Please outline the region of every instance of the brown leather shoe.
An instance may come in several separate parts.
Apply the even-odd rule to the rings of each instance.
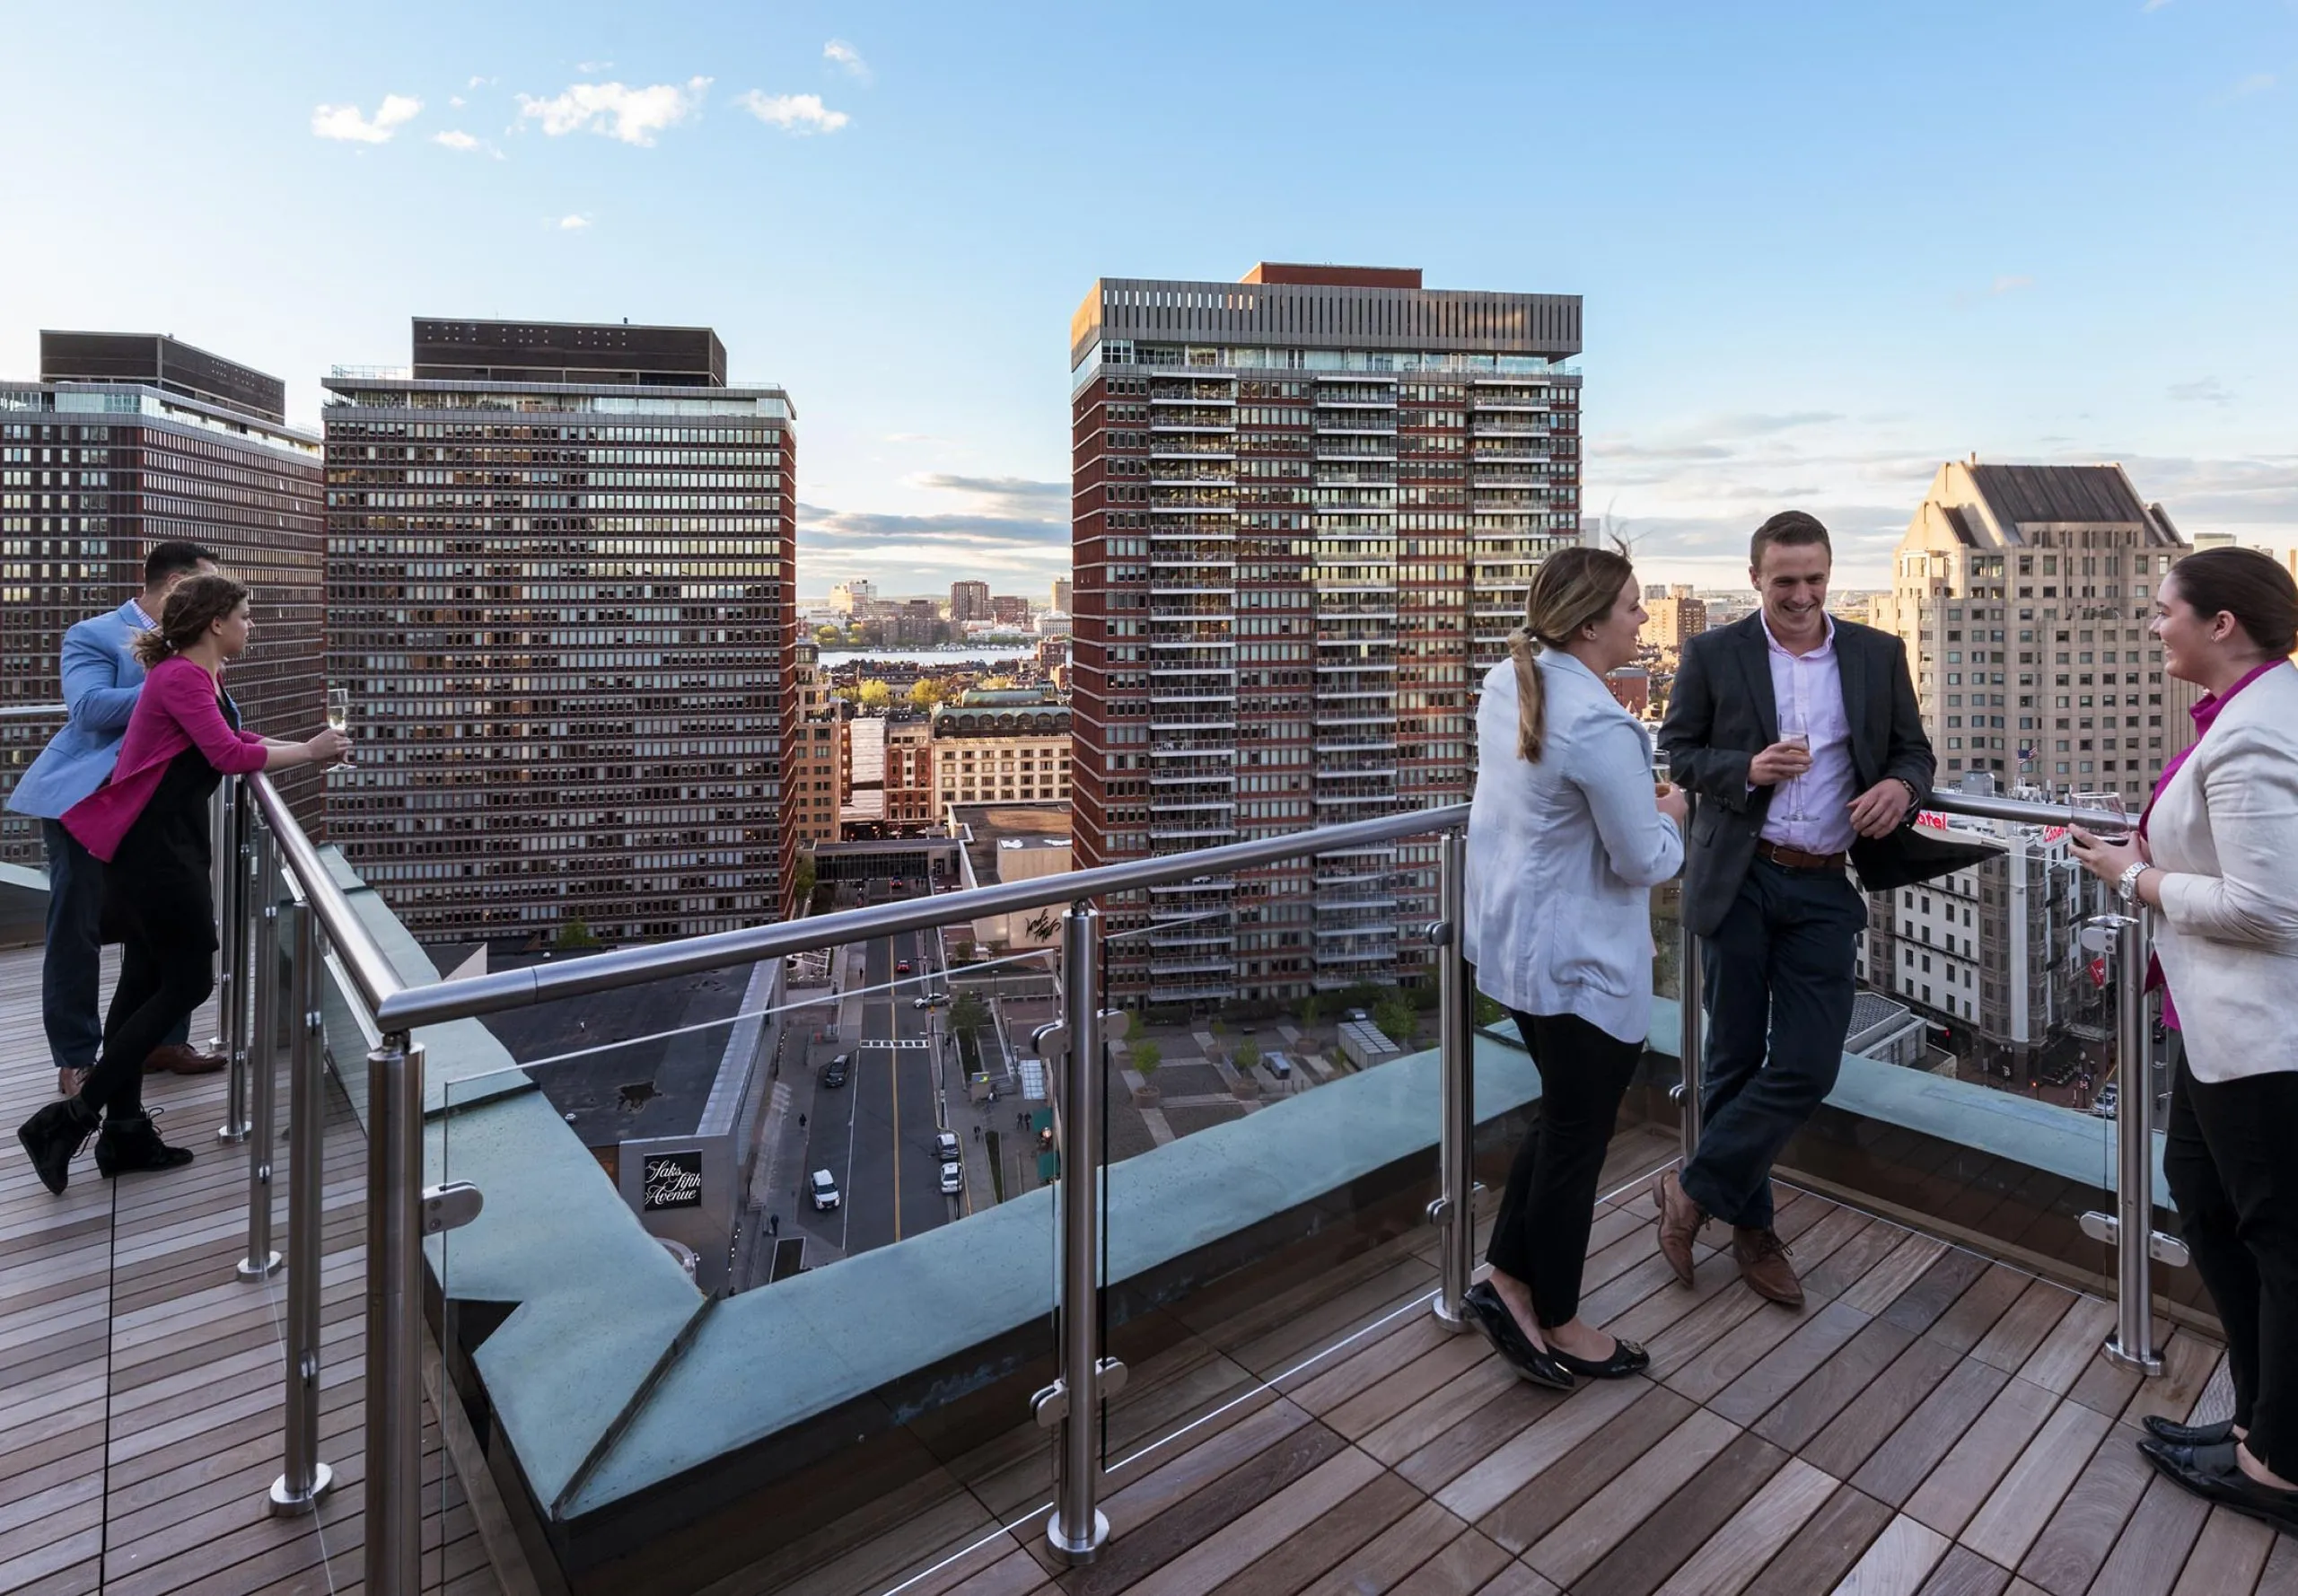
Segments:
[[[1732,1251],[1743,1280],[1759,1294],[1773,1302],[1800,1309],[1805,1297],[1798,1277],[1788,1259],[1788,1249],[1772,1229],[1734,1227]]]
[[[1674,1169],[1658,1171],[1650,1188],[1660,1215],[1658,1240],[1660,1250],[1682,1285],[1688,1287],[1694,1284],[1693,1243],[1706,1217],[1684,1190]]]
[[[162,1072],[186,1075],[195,1075],[216,1073],[227,1067],[228,1058],[221,1053],[203,1053],[186,1044],[164,1044],[152,1050],[144,1063],[146,1072]]]

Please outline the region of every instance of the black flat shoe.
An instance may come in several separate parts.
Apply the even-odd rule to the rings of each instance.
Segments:
[[[1551,1352],[1532,1346],[1495,1290],[1488,1282],[1477,1282],[1463,1298],[1463,1312],[1521,1377],[1536,1384],[1567,1391],[1576,1388],[1574,1377]]]
[[[1650,1355],[1643,1346],[1623,1338],[1615,1337],[1615,1351],[1609,1358],[1597,1362],[1580,1359],[1559,1349],[1551,1349],[1552,1356],[1558,1364],[1575,1376],[1591,1379],[1621,1379],[1645,1370],[1651,1363]]]
[[[2233,1443],[2197,1447],[2143,1439],[2137,1445],[2156,1469],[2195,1495],[2267,1523],[2286,1533],[2298,1534],[2298,1491],[2276,1490],[2253,1481],[2240,1470]]]
[[[2149,1415],[2143,1419],[2144,1426],[2151,1436],[2161,1442],[2183,1446],[2212,1446],[2228,1443],[2235,1440],[2231,1419],[2218,1421],[2212,1424],[2194,1425],[2178,1424],[2160,1416]]]

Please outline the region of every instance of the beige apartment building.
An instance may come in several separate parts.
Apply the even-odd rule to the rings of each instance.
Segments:
[[[1035,688],[970,690],[936,710],[932,719],[935,814],[943,813],[951,804],[1055,801],[1066,802],[1070,796],[1070,711],[1051,690]]]
[[[839,705],[830,695],[826,673],[820,669],[816,645],[802,638],[795,646],[794,672],[798,702],[798,716],[789,768],[790,797],[787,811],[801,847],[838,840],[846,761]]]
[[[2136,816],[2168,759],[2190,741],[2194,688],[2169,679],[2148,625],[2155,583],[2189,548],[2161,505],[2145,502],[2121,466],[1980,465],[1975,459],[1942,465],[1895,554],[1891,591],[1873,601],[1874,623],[1905,642],[1943,787],[1978,784],[2039,797],[2113,794]],[[2062,833],[1997,824],[2006,852],[1974,870],[1896,893],[1873,894],[1861,976],[1943,1027],[1965,1072],[1980,1063],[2021,1078],[2057,1037],[2097,1032],[2100,995],[2076,951],[2075,930],[2092,904],[2067,861]]]
[[[1647,601],[1647,619],[1639,641],[1654,647],[1671,661],[1679,655],[1684,642],[1707,629],[1707,606],[1694,595],[1689,584],[1671,585],[1665,596]]]

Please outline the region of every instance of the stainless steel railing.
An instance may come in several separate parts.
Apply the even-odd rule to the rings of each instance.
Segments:
[[[1435,1315],[1455,1329],[1474,1267],[1473,992],[1462,947],[1468,805],[1444,806],[1272,838],[603,953],[580,960],[413,987],[404,984],[268,780],[236,783],[231,812],[219,811],[218,912],[237,931],[221,941],[241,1000],[225,1009],[235,1079],[232,1123],[250,1123],[250,1238],[241,1277],[260,1280],[270,1271],[272,1087],[279,1017],[285,1014],[291,1063],[285,1469],[270,1491],[275,1512],[308,1511],[333,1480],[318,1446],[320,1118],[320,943],[332,947],[355,1001],[381,1035],[368,1055],[367,1588],[382,1596],[413,1596],[420,1544],[422,1213],[423,1050],[415,1028],[994,915],[1064,906],[1063,1022],[1039,1037],[1055,1074],[1061,1153],[1059,1378],[1036,1399],[1039,1420],[1057,1432],[1057,1494],[1048,1532],[1051,1551],[1067,1562],[1091,1561],[1107,1538],[1093,1445],[1103,1401],[1123,1384],[1124,1366],[1104,1355],[1099,1301],[1104,1270],[1098,1204],[1100,1094],[1105,1088],[1106,1047],[1126,1021],[1100,1008],[1097,898],[1284,861],[1434,834],[1439,836],[1439,919],[1428,928],[1441,995],[1439,1195],[1429,1214],[1440,1234]],[[2122,1193],[2114,1224],[2122,1294],[2116,1347],[2153,1372],[2150,1267],[2164,1243],[2151,1232],[2151,1092],[2145,1083],[2143,996],[2133,1008],[2131,963],[2143,969],[2143,937],[2125,925],[2115,946],[2123,972]],[[1687,1153],[1697,1144],[1702,994],[1697,940],[1684,935],[1680,1101]],[[2059,805],[1941,792],[1929,806],[1940,811],[2039,825],[2118,824],[2118,818]]]

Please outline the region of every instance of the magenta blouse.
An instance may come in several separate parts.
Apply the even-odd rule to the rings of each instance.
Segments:
[[[175,655],[150,669],[138,697],[113,770],[106,784],[66,811],[61,823],[95,856],[109,863],[158,787],[171,760],[188,749],[197,747],[213,767],[226,776],[257,773],[265,767],[268,753],[259,734],[232,729],[218,708],[216,682],[201,665]]]

